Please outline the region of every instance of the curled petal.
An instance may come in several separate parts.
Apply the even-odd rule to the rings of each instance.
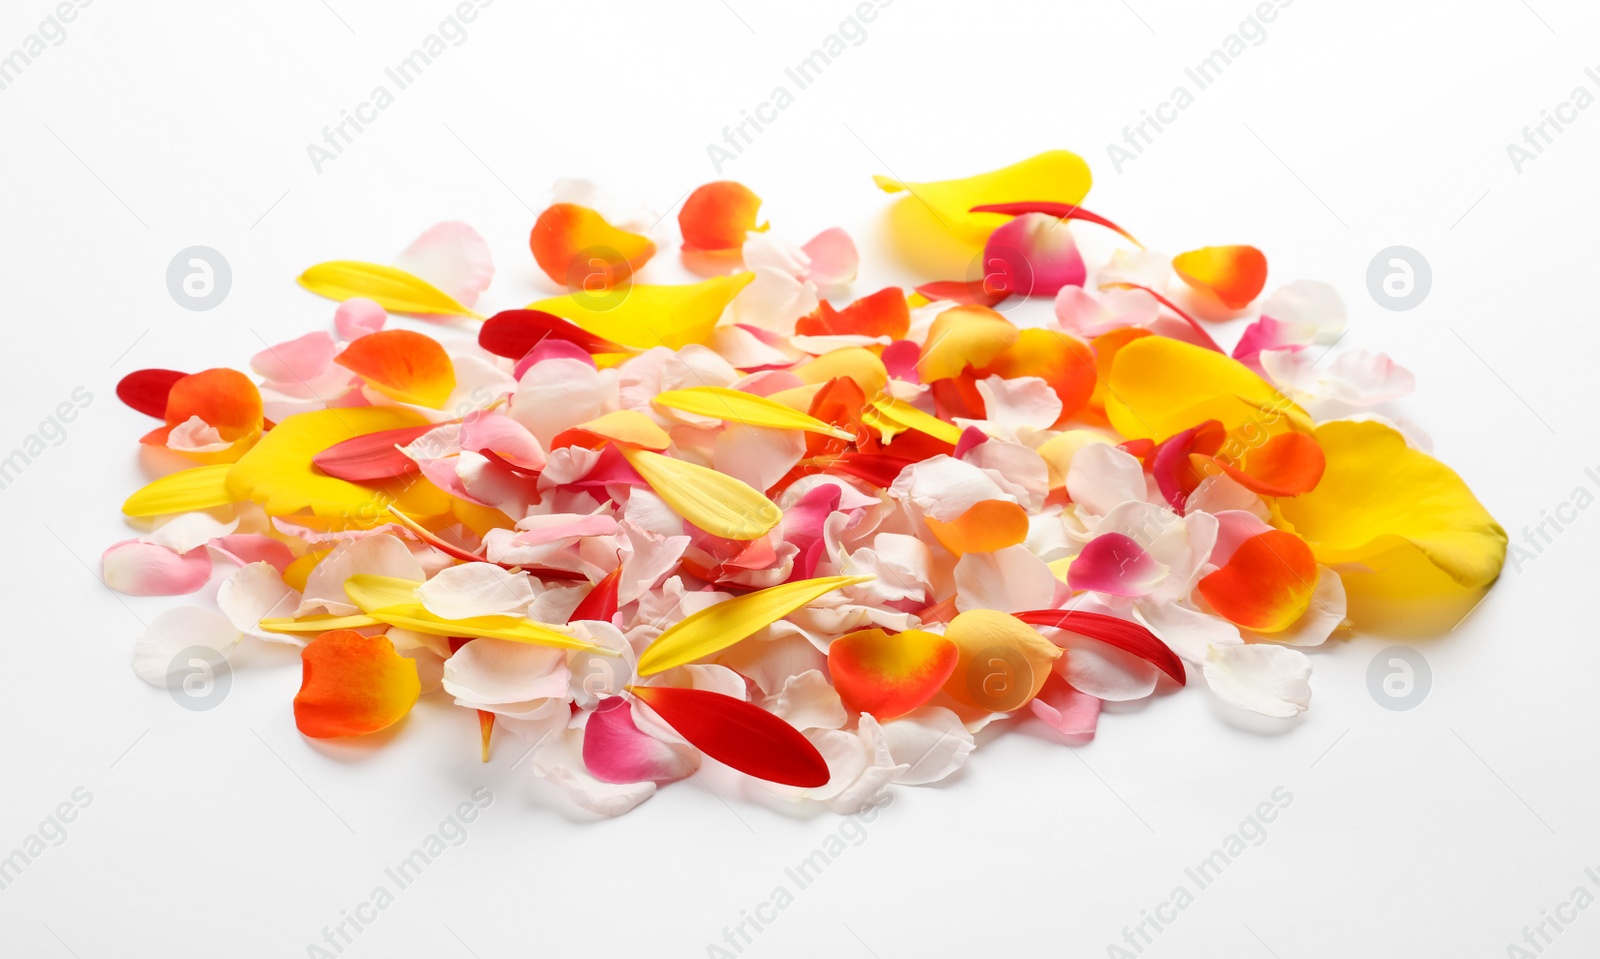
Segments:
[[[1267,260],[1260,250],[1248,245],[1207,247],[1181,254],[1173,259],[1173,267],[1183,281],[1195,289],[1213,296],[1229,309],[1241,309],[1251,303],[1260,293],[1266,282]]]
[[[930,327],[917,370],[923,384],[955,376],[968,367],[984,368],[996,360],[1018,341],[1019,333],[1014,324],[994,310],[978,306],[957,306],[940,313]]]
[[[627,282],[655,253],[655,245],[649,238],[614,227],[595,211],[575,204],[556,203],[540,214],[530,234],[529,245],[536,262],[550,279],[569,290],[600,291]]]
[[[394,329],[370,334],[353,341],[334,361],[359,375],[369,386],[398,401],[437,409],[442,408],[457,384],[454,366],[442,346],[430,337],[408,330]]]
[[[736,250],[742,247],[749,232],[766,228],[757,226],[757,216],[761,203],[760,198],[746,187],[734,181],[716,181],[697,188],[686,199],[678,217],[685,248],[711,252]]]
[[[971,212],[975,206],[1035,201],[1057,202],[1070,205],[1080,203],[1090,187],[1089,168],[1082,158],[1065,150],[1052,150],[1034,156],[1007,167],[962,179],[931,182],[905,183],[885,176],[875,176],[874,180],[880,188],[889,193],[908,191],[911,197],[904,203],[908,210],[913,206],[924,207],[931,215],[927,217],[962,242],[975,247],[983,243],[994,229],[1008,221],[1002,214]]]
[[[116,388],[117,397],[132,409],[158,419],[164,419],[170,392],[175,383],[189,375],[178,371],[159,369],[144,369],[128,374],[119,381]]]
[[[1019,216],[996,229],[989,237],[983,255],[986,287],[1012,295],[1029,296],[1054,296],[1065,286],[1082,286],[1087,275],[1084,263],[1068,228],[1055,218],[1037,212]]]
[[[881,721],[893,719],[914,711],[929,701],[943,687],[957,667],[959,648],[946,637],[918,630],[909,630],[890,635],[881,629],[868,629],[851,633],[833,640],[828,649],[829,672],[845,706],[855,712],[869,713]]]
[[[707,690],[673,687],[634,687],[629,690],[688,742],[712,758],[757,779],[803,788],[816,788],[828,784],[831,775],[826,761],[808,739],[792,726],[759,707],[729,696]]]
[[[824,289],[848,284],[856,280],[859,264],[859,254],[853,240],[846,231],[838,227],[833,227],[818,234],[802,246],[802,250],[810,260],[807,277]]]
[[[365,335],[382,330],[387,320],[387,313],[382,305],[371,299],[357,296],[346,300],[336,309],[334,320],[336,331],[342,340],[353,340]]]
[[[858,299],[841,310],[835,309],[824,299],[813,313],[796,320],[795,333],[807,336],[854,335],[873,337],[887,336],[892,339],[902,339],[910,327],[910,311],[903,291],[897,287],[888,287]]]
[[[1050,665],[1062,655],[1062,650],[1041,637],[1037,631],[1008,614],[989,609],[976,609],[960,613],[949,624],[945,636],[958,646],[960,655],[956,669],[944,686],[944,691],[961,704],[994,712],[1010,712],[1023,706],[1037,694],[1050,674]]]
[[[1292,497],[1308,492],[1316,487],[1325,470],[1325,454],[1312,435],[1289,431],[1272,436],[1259,446],[1247,450],[1237,466],[1221,458],[1209,458],[1243,487],[1258,494],[1279,497]]]
[[[990,553],[1020,544],[1026,539],[1029,529],[1027,512],[1016,502],[995,499],[977,502],[950,522],[943,522],[930,515],[923,518],[937,541],[957,557],[970,553]]]

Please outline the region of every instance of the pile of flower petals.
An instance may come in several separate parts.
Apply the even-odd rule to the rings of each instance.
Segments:
[[[985,276],[928,276],[918,289],[854,290],[860,254],[837,227],[798,244],[761,221],[762,199],[740,183],[709,183],[688,196],[673,236],[649,235],[659,219],[565,180],[533,227],[521,268],[566,292],[487,315],[476,308],[495,273],[486,241],[463,223],[440,223],[389,264],[335,260],[307,269],[300,284],[339,303],[331,326],[264,349],[242,370],[138,370],[117,387],[126,405],[161,422],[141,440],[168,470],[123,504],[139,535],[104,552],[104,580],[129,595],[196,594],[223,568],[214,609],[192,605],[159,614],[134,647],[135,672],[155,686],[172,684],[180,653],[201,645],[224,657],[244,642],[298,646],[303,668],[293,719],[306,737],[364,736],[398,724],[424,695],[474,711],[484,761],[501,732],[535,744],[531,767],[583,809],[614,816],[714,760],[786,797],[848,813],[888,786],[937,782],[961,767],[984,725],[1029,716],[1073,746],[1094,737],[1102,703],[1141,700],[1197,682],[1230,707],[1287,719],[1309,706],[1311,661],[1305,653],[1348,626],[1344,577],[1421,568],[1458,588],[1485,588],[1503,565],[1506,534],[1416,431],[1384,412],[1413,382],[1389,357],[1350,350],[1324,362],[1347,319],[1337,293],[1319,282],[1291,281],[1265,297],[1267,257],[1251,246],[1204,246],[1171,258],[1150,252],[1116,223],[1082,208],[1090,174],[1079,157],[1057,150],[965,180],[910,183],[878,178],[908,217],[988,266]],[[647,284],[651,261],[675,242],[696,283]],[[1078,243],[1091,232],[1116,246],[1099,258]]]

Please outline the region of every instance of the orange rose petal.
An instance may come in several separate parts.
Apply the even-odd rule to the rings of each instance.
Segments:
[[[263,408],[260,393],[252,380],[238,371],[226,368],[216,368],[185,376],[175,382],[168,394],[165,417],[168,427],[175,427],[196,416],[216,429],[223,439],[231,442],[261,429],[263,424]]]
[[[928,702],[944,685],[956,668],[960,656],[957,645],[943,636],[918,630],[909,630],[891,635],[880,629],[866,629],[834,639],[828,650],[829,673],[844,705],[853,712],[869,713],[882,722],[911,712]]]
[[[992,374],[1008,379],[1029,376],[1043,378],[1062,400],[1062,412],[1057,422],[1064,421],[1088,404],[1097,384],[1095,369],[1095,354],[1088,343],[1068,334],[1041,328],[1028,328],[1020,331],[1017,340],[985,369],[975,374],[978,380]]]
[[[421,689],[415,661],[396,654],[392,642],[385,636],[365,636],[353,630],[335,630],[321,634],[302,650],[303,681],[294,701],[295,724],[306,737],[319,738],[364,735],[382,730],[403,718],[417,701]]]
[[[335,358],[335,362],[357,374],[370,386],[383,394],[401,402],[437,409],[442,407],[454,389],[456,382],[453,364],[441,345],[429,337],[409,330],[385,330],[359,337]]]
[[[570,290],[601,291],[627,281],[652,258],[657,248],[649,238],[614,227],[595,211],[575,204],[557,203],[540,214],[530,234],[529,245],[537,264],[552,280]]]
[[[1152,335],[1150,331],[1139,327],[1126,327],[1108,332],[1094,338],[1091,343],[1095,356],[1096,381],[1087,407],[1100,415],[1104,415],[1107,392],[1106,384],[1111,373],[1113,362],[1118,351],[1131,342]]]
[[[943,311],[931,324],[922,353],[916,368],[922,383],[929,383],[958,375],[968,367],[986,367],[1019,341],[1019,331],[1007,318],[992,309],[975,305],[962,305]]]
[[[1017,503],[1004,500],[983,500],[974,504],[952,521],[942,522],[930,515],[925,517],[925,522],[938,542],[958,557],[968,553],[990,553],[1022,543],[1026,538],[1029,528],[1027,511]]]
[[[1261,292],[1266,282],[1267,262],[1262,251],[1247,245],[1207,247],[1181,254],[1173,259],[1173,266],[1182,280],[1194,289],[1210,294],[1230,309],[1241,309],[1250,304]]]
[[[1243,541],[1224,566],[1200,580],[1198,590],[1215,612],[1239,626],[1262,632],[1281,631],[1295,622],[1308,608],[1318,576],[1317,565],[1309,546],[1296,535],[1282,530],[1269,530]]]
[[[1274,435],[1259,447],[1246,451],[1238,466],[1219,458],[1214,462],[1230,476],[1251,491],[1261,495],[1289,497],[1312,491],[1321,479],[1326,465],[1324,452],[1313,437],[1304,433],[1291,432]]]
[[[757,226],[757,214],[762,200],[744,185],[733,181],[718,181],[700,186],[686,199],[678,217],[685,248],[690,250],[713,251],[735,250],[742,247],[749,232],[766,228]]]
[[[910,319],[909,307],[903,291],[897,287],[889,287],[856,300],[840,311],[824,300],[814,312],[797,320],[795,329],[797,334],[818,336],[844,334],[876,337],[885,336],[896,340],[904,338],[909,329]]]

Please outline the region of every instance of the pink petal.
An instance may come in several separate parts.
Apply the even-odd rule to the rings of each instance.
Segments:
[[[1069,228],[1056,218],[1044,214],[1030,213],[1018,217],[996,229],[989,237],[983,256],[989,286],[1017,295],[1054,296],[1065,286],[1081,286],[1086,277],[1086,270]]]
[[[207,545],[234,563],[243,566],[256,562],[267,562],[281,574],[293,561],[295,557],[289,546],[281,541],[268,536],[256,534],[234,534],[213,539]]]
[[[591,775],[604,782],[619,784],[650,781],[659,784],[669,783],[686,777],[694,771],[694,766],[667,744],[640,731],[633,720],[631,706],[627,700],[613,696],[602,700],[589,718],[584,733],[582,756],[584,764]]]
[[[577,516],[570,514],[543,514],[528,517],[518,523],[519,533],[512,539],[515,544],[521,546],[535,546],[590,536],[611,535],[620,531],[617,522],[611,515],[604,514]]]
[[[460,222],[448,221],[436,225],[422,234],[395,259],[394,265],[427,281],[468,307],[472,307],[493,278],[494,270],[488,244],[471,226]]]
[[[1082,745],[1094,739],[1102,701],[1075,688],[1052,672],[1039,694],[1029,705],[1034,715],[1046,723],[1069,745]]]
[[[381,305],[375,301],[364,297],[355,297],[341,303],[335,314],[334,323],[339,337],[344,340],[352,340],[382,329],[387,319],[387,314]]]
[[[580,346],[570,341],[548,336],[529,350],[514,366],[513,374],[518,380],[535,364],[544,360],[555,358],[575,359],[595,367],[593,356]]]
[[[1155,560],[1146,550],[1130,537],[1121,533],[1107,533],[1090,540],[1068,569],[1068,582],[1073,590],[1089,590],[1120,596],[1138,597],[1147,594],[1167,574],[1167,568]]]
[[[921,348],[916,342],[908,340],[896,340],[883,349],[881,358],[890,377],[908,382],[920,384],[920,378],[916,370],[916,365],[920,358]]]
[[[810,260],[808,278],[823,288],[845,285],[855,280],[859,265],[859,253],[849,234],[841,228],[835,226],[820,233],[805,244],[802,249]]]
[[[251,358],[250,366],[267,380],[294,384],[314,380],[327,371],[337,351],[333,337],[325,331],[317,331],[267,348]]]
[[[461,425],[459,440],[461,450],[482,453],[490,450],[511,466],[534,472],[542,470],[546,463],[546,453],[532,433],[514,419],[504,415],[482,411],[475,411],[466,416]]]
[[[1209,556],[1209,562],[1219,566],[1226,565],[1239,545],[1257,535],[1270,531],[1272,527],[1252,513],[1242,510],[1224,510],[1213,514],[1218,524],[1217,540]]]
[[[1056,316],[1063,329],[1086,338],[1092,338],[1114,329],[1129,327],[1146,327],[1155,322],[1160,315],[1160,305],[1147,291],[1118,289],[1097,295],[1078,286],[1065,286],[1058,292],[1054,306]]]
[[[109,587],[127,595],[146,596],[166,596],[192,593],[203,587],[210,577],[212,563],[205,548],[197,548],[181,554],[163,546],[131,540],[115,544],[102,555],[102,577]]]
[[[1312,342],[1315,336],[1315,330],[1304,325],[1284,322],[1269,316],[1263,315],[1244,330],[1232,354],[1234,358],[1259,371],[1259,354],[1265,350],[1300,349]]]

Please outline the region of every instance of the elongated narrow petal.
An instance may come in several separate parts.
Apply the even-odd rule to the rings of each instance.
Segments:
[[[761,493],[741,481],[712,469],[646,450],[620,447],[627,461],[644,479],[663,501],[688,522],[713,535],[736,540],[751,540],[763,535],[782,519],[782,511]]]
[[[118,398],[130,408],[158,419],[165,419],[168,397],[174,384],[189,375],[178,371],[159,369],[142,369],[126,375],[117,384],[116,391]]]
[[[594,335],[631,347],[648,348],[658,346],[679,349],[691,343],[703,343],[708,339],[729,302],[754,279],[755,273],[746,272],[728,276],[720,276],[687,285],[657,285],[635,284],[603,295],[569,294],[541,300],[528,305],[527,309],[546,312],[566,319]]]
[[[949,422],[927,413],[904,401],[886,396],[880,396],[875,398],[862,413],[860,422],[877,430],[886,444],[891,444],[896,436],[908,430],[915,430],[951,446],[960,441],[961,429]]]
[[[630,348],[590,332],[560,317],[541,310],[519,309],[503,311],[490,316],[479,329],[478,342],[482,348],[496,355],[519,361],[535,346],[548,340],[569,342],[592,354],[629,352]]]
[[[693,387],[659,394],[651,400],[654,405],[748,425],[813,432],[848,440],[854,439],[854,433],[836,428],[813,417],[767,398],[738,390],[719,387]]]
[[[1013,216],[1020,216],[1030,213],[1038,213],[1066,220],[1078,220],[1097,224],[1112,230],[1142,248],[1142,244],[1128,232],[1108,219],[1084,209],[1080,205],[1048,202],[1017,202],[982,205],[975,207],[970,212],[977,213],[996,213]]]
[[[685,740],[715,760],[755,778],[800,788],[817,788],[828,784],[831,775],[826,761],[806,737],[784,721],[757,706],[719,693],[692,688],[635,686],[628,689],[653,710]]]
[[[345,592],[363,613],[382,623],[431,635],[450,637],[488,638],[565,649],[578,649],[614,656],[618,652],[600,647],[584,639],[569,627],[537,623],[519,616],[489,615],[450,620],[431,612],[417,597],[418,582],[365,574],[349,577],[345,584]]]
[[[871,577],[827,577],[782,584],[715,604],[690,615],[663,632],[639,657],[638,674],[646,676],[701,659],[734,644],[835,589],[865,581]]]
[[[1181,254],[1173,259],[1173,267],[1183,281],[1192,287],[1213,296],[1230,309],[1241,309],[1250,304],[1262,291],[1267,277],[1267,261],[1262,251],[1247,245],[1207,247]]]
[[[313,465],[325,474],[354,483],[372,483],[418,473],[418,463],[399,449],[434,429],[431,424],[376,432],[355,437],[337,444],[315,455],[312,460]]]
[[[385,395],[403,402],[437,409],[442,407],[456,386],[456,375],[452,362],[442,346],[431,338],[409,330],[396,329],[381,331],[356,339],[334,361],[357,374],[369,385]]]
[[[229,464],[217,464],[180,471],[153,481],[127,498],[122,507],[123,514],[133,517],[144,517],[204,510],[233,503],[243,497],[236,497],[228,488],[228,477],[233,466]]]
[[[341,302],[360,296],[376,302],[389,312],[428,316],[457,316],[482,319],[480,315],[425,280],[394,267],[357,261],[329,261],[309,268],[299,278],[299,283],[310,292]]]
[[[1021,621],[1032,625],[1061,629],[1104,642],[1144,659],[1159,668],[1179,685],[1185,685],[1185,672],[1181,661],[1173,651],[1147,628],[1138,623],[1101,613],[1079,610],[1031,610],[1013,614]]]
[[[366,735],[391,726],[407,714],[421,694],[416,662],[396,653],[392,642],[385,636],[368,637],[351,630],[336,630],[323,633],[302,649],[303,680],[294,701],[295,724],[304,735],[314,738]]]
[[[946,637],[918,630],[908,630],[891,635],[879,628],[851,633],[833,640],[828,649],[829,673],[846,707],[855,712],[866,712],[883,722],[917,710],[940,691],[957,667],[959,648]]]

